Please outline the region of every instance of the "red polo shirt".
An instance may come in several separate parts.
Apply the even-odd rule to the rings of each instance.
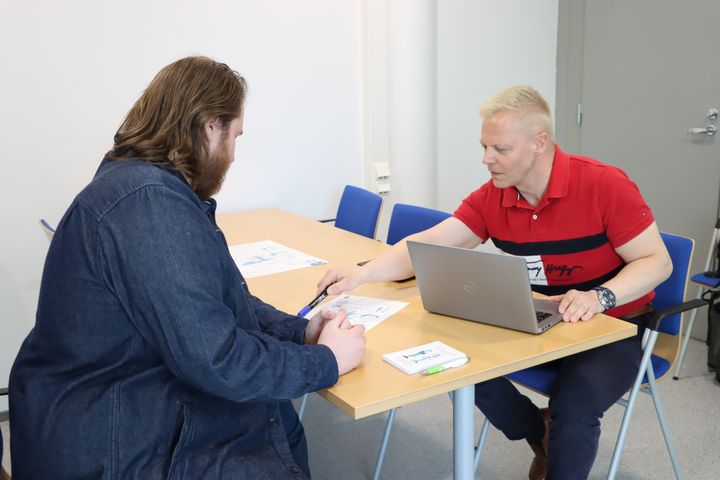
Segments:
[[[588,290],[614,277],[626,265],[615,250],[645,230],[654,220],[650,209],[644,201],[637,187],[622,170],[587,157],[566,154],[555,145],[555,154],[549,183],[545,194],[535,208],[523,199],[514,187],[496,188],[490,180],[464,200],[453,215],[485,241],[489,238],[503,252],[526,258],[532,290],[548,295],[562,294],[571,289]],[[636,310],[653,298],[653,291],[643,297],[605,312],[610,315],[620,317]]]

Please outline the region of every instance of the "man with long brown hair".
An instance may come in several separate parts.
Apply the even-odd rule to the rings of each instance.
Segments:
[[[217,192],[234,157],[235,139],[242,134],[246,81],[227,66],[204,57],[188,57],[164,67],[129,112],[91,183],[77,196],[59,224],[46,259],[35,326],[21,348],[11,373],[10,388],[13,475],[26,479],[101,478],[249,478],[308,478],[309,473],[304,432],[289,399],[335,384],[339,376],[357,367],[363,355],[365,342],[362,326],[350,327],[342,313],[325,312],[309,320],[280,312],[251,295],[215,222],[215,201],[210,197]]]

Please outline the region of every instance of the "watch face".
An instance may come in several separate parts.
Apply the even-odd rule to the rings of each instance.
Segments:
[[[602,287],[596,287],[595,289],[598,293],[599,300],[601,304],[605,310],[610,309],[614,307],[616,303],[615,295],[612,291],[606,288]]]

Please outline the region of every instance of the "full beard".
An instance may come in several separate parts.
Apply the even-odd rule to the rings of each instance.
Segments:
[[[198,175],[194,180],[193,185],[193,189],[201,200],[206,200],[219,192],[231,163],[230,155],[224,149],[220,148],[217,152],[209,153],[201,164],[201,168]]]

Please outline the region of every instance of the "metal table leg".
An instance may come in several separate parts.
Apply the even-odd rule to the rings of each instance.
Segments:
[[[453,476],[454,480],[469,480],[474,478],[474,422],[473,418],[474,410],[474,384],[454,390],[453,399]]]

